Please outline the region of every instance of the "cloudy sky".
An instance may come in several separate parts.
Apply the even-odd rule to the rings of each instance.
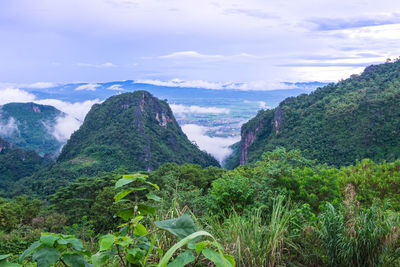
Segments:
[[[133,79],[158,80],[168,81],[172,79],[213,81],[218,82],[249,82],[267,87],[283,81],[333,81],[345,78],[353,73],[360,73],[366,65],[383,62],[389,57],[400,57],[400,0],[287,0],[132,0],[0,0],[0,82],[21,83],[52,82],[72,82],[81,81],[94,82]]]

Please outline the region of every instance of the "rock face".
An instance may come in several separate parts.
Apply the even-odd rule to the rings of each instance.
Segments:
[[[369,158],[379,162],[384,160],[391,161],[400,157],[400,60],[392,63],[388,63],[367,67],[361,75],[352,75],[349,79],[320,88],[308,95],[304,94],[297,97],[292,97],[285,100],[276,108],[271,110],[260,111],[257,116],[242,126],[239,156],[234,155],[230,158],[238,158],[236,166],[259,160],[264,152],[272,150],[281,145],[287,149],[302,149],[308,157],[337,167],[352,164],[358,159]]]
[[[188,163],[195,163],[205,166],[213,165],[218,166],[218,162],[210,155],[201,151],[189,141],[177,123],[170,108],[167,103],[156,98],[146,91],[138,91],[133,93],[126,93],[111,97],[101,104],[94,105],[87,115],[81,128],[73,134],[63,149],[57,161],[64,162],[80,158],[90,158],[104,166],[107,171],[123,165],[132,170],[153,170],[159,167],[164,162],[175,162],[179,164]]]

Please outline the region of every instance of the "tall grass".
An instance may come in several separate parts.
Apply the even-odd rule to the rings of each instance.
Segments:
[[[326,253],[328,259],[328,263],[332,266],[361,266],[366,267],[371,266],[391,266],[388,261],[395,252],[398,247],[400,228],[398,215],[386,212],[375,204],[368,209],[360,210],[350,214],[347,218],[344,216],[345,212],[339,209],[334,208],[331,204],[328,203],[325,210],[319,216],[319,225],[318,230],[321,243]]]
[[[284,204],[284,197],[278,196],[273,204],[272,213],[269,220],[265,221],[260,210],[256,211],[251,216],[241,216],[234,212],[221,223],[218,218],[214,217],[209,218],[208,230],[215,235],[220,243],[224,245],[225,250],[232,255],[234,255],[238,266],[277,266],[282,265],[284,254],[290,249],[295,247],[289,232],[290,226],[290,222],[295,213],[295,209],[291,207],[289,203]]]

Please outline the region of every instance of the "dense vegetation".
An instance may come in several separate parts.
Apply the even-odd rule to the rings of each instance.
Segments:
[[[393,266],[400,264],[400,199],[398,195],[400,180],[400,161],[379,164],[369,160],[364,160],[354,165],[337,169],[306,158],[297,150],[288,151],[280,148],[262,155],[262,159],[252,166],[242,166],[230,171],[216,167],[203,168],[199,165],[168,163],[153,171],[125,176],[126,170],[122,169],[92,177],[83,177],[63,188],[43,202],[21,196],[11,200],[1,200],[0,205],[0,230],[4,241],[0,247],[0,254],[20,254],[35,240],[41,240],[24,259],[30,261],[30,254],[37,262],[41,253],[55,252],[57,260],[71,254],[79,254],[82,260],[103,266],[114,263],[127,266],[141,266],[160,262],[167,251],[199,229],[203,229],[214,236],[203,245],[212,244],[214,238],[219,243],[224,255],[232,255],[237,266]],[[197,255],[193,245],[179,247],[171,257],[177,261],[183,260],[196,261],[197,266],[206,266],[218,253],[217,246]],[[79,249],[55,245],[56,239],[63,244],[74,238],[81,239]],[[131,219],[132,232],[138,226],[135,236],[116,229]],[[40,239],[40,232],[64,233],[69,236],[43,234]],[[173,230],[165,224],[178,222],[180,226]],[[50,248],[42,240],[53,239]],[[138,179],[139,185],[125,187]],[[135,216],[143,216],[138,222]],[[182,233],[183,229],[193,229]],[[10,256],[9,261],[16,259]]]
[[[52,133],[58,117],[66,115],[52,106],[35,104],[36,103],[10,103],[0,106],[0,124],[4,130],[0,131],[0,135],[3,139],[24,149],[36,151],[39,155],[44,155],[49,153],[54,154],[58,154],[63,142],[56,139]]]
[[[338,167],[353,164],[358,160],[369,158],[379,162],[385,160],[392,161],[400,157],[400,107],[399,103],[400,95],[400,61],[370,66],[360,75],[353,75],[348,79],[318,89],[308,95],[304,94],[297,97],[286,98],[276,109],[260,111],[257,116],[242,126],[242,136],[239,155],[235,154],[234,164],[230,162],[230,168],[244,163],[257,161],[264,151],[271,151],[277,146],[283,146],[289,149],[299,149],[306,151],[306,155],[317,160],[322,163],[327,163]]]
[[[32,151],[26,151],[22,149],[12,145],[0,138],[0,195],[11,189],[14,183],[23,177],[29,176],[43,168],[50,163],[50,159],[39,156],[36,152]]]

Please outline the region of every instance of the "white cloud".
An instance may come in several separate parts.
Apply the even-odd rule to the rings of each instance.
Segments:
[[[45,105],[49,105],[53,106],[64,113],[64,114],[57,117],[55,125],[51,128],[49,128],[49,133],[53,135],[58,141],[62,142],[66,142],[70,137],[72,133],[79,129],[79,128],[83,122],[86,115],[94,104],[102,103],[99,99],[89,100],[82,102],[74,102],[76,103],[67,102],[55,99],[43,99],[41,100],[36,100],[35,103]]]
[[[183,105],[179,104],[170,104],[170,106],[174,114],[181,116],[185,116],[184,115],[189,113],[202,114],[229,114],[230,110],[226,108],[210,107],[203,107],[194,105],[188,106]]]
[[[170,87],[191,88],[200,88],[218,90],[228,89],[248,91],[251,90],[266,90],[289,89],[293,89],[297,87],[294,85],[289,85],[284,83],[278,82],[255,81],[251,82],[244,83],[224,82],[213,82],[200,80],[186,81],[176,78],[168,81],[154,80],[148,80],[150,79],[142,80],[136,80],[133,82],[138,83],[149,84],[153,85]]]
[[[35,82],[37,83],[27,84],[22,85],[20,86],[26,88],[39,89],[44,89],[54,87],[58,85],[57,83],[47,82]]]
[[[82,123],[82,121],[81,121],[76,118],[72,116],[67,114],[68,115],[62,115],[56,118],[56,122],[52,129],[50,129],[50,133],[59,141],[63,143],[64,143],[69,139],[73,132],[74,132],[79,128]]]
[[[222,55],[214,55],[202,54],[195,51],[182,51],[178,52],[174,52],[170,54],[158,57],[163,59],[178,58],[188,58],[207,59],[221,59],[225,57]]]
[[[240,140],[240,136],[228,137],[225,138],[221,137],[211,137],[207,135],[208,128],[206,127],[194,124],[186,124],[181,126],[182,129],[187,136],[189,140],[194,141],[199,147],[201,149],[206,151],[212,155],[220,162],[221,162],[228,156],[232,153],[232,150],[228,147]]]
[[[118,91],[124,91],[124,90],[121,86],[120,84],[116,84],[112,85],[105,89],[111,90]]]
[[[5,123],[3,124],[0,120],[0,136],[4,136],[7,137],[12,135],[16,132],[19,133],[18,127],[16,122],[14,118],[12,117],[10,117],[8,121]],[[1,112],[0,114],[1,116]]]
[[[85,67],[102,68],[107,68],[116,67],[118,66],[110,62],[105,62],[107,63],[98,64],[82,63],[78,63],[75,65],[81,67]]]
[[[95,91],[97,87],[100,87],[101,85],[94,83],[87,83],[89,84],[85,84],[78,86],[79,87],[75,88],[75,91],[87,90],[90,91]]]
[[[35,103],[46,105],[50,105],[55,107],[61,111],[76,118],[81,121],[83,121],[86,115],[91,108],[94,104],[97,104],[103,102],[98,99],[90,100],[89,100],[82,102],[73,102],[75,103],[67,102],[55,99],[44,99],[42,100],[36,100]]]
[[[12,102],[33,102],[36,98],[36,96],[23,90],[16,88],[6,88],[0,90],[0,96],[1,94],[0,101],[0,105],[1,105]]]

